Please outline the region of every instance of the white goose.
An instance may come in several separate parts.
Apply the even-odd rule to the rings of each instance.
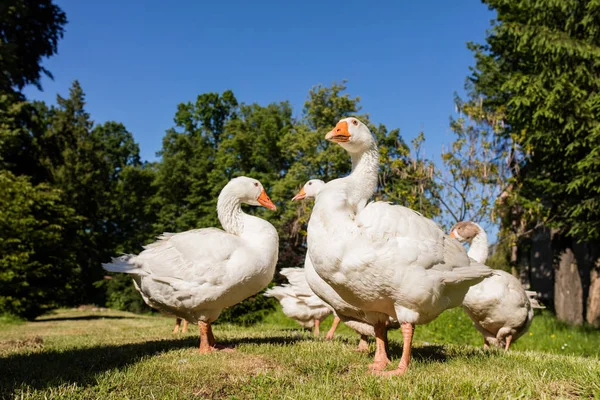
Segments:
[[[375,332],[373,326],[364,321],[370,320],[365,316],[365,312],[351,305],[345,301],[315,272],[314,267],[307,252],[304,269],[305,278],[313,292],[331,307],[334,311],[334,319],[331,327],[326,336],[327,341],[333,339],[336,329],[341,321],[358,333],[361,337],[358,347],[358,351],[364,352],[368,350],[367,336],[375,336]],[[310,199],[314,199],[325,185],[325,181],[314,179],[308,181],[292,200]],[[391,318],[388,322],[387,328],[398,328],[399,324]]]
[[[446,309],[460,306],[469,287],[493,273],[488,267],[470,262],[465,250],[458,241],[449,237],[431,220],[410,209],[384,202],[374,202],[365,206],[367,200],[374,193],[378,180],[379,155],[375,141],[369,129],[356,118],[347,118],[340,121],[333,130],[326,135],[326,139],[338,143],[351,154],[354,167],[350,176],[328,182],[317,196],[308,227],[308,251],[316,272],[326,282],[347,302],[353,306],[367,312],[365,316],[374,327],[377,345],[373,369],[380,374],[402,374],[408,369],[414,325],[429,323]],[[404,340],[402,357],[396,371],[382,372],[388,362],[385,356],[385,327],[390,316],[400,322]]]
[[[285,284],[281,286],[276,286],[267,290],[264,295],[268,297],[275,297],[280,302],[285,315],[297,321],[301,325],[306,328],[314,328],[313,335],[318,336],[321,321],[332,313],[332,309],[318,297],[315,294],[310,288],[306,280],[303,268],[282,268],[280,273],[288,278],[289,284]]]
[[[525,291],[518,279],[508,272],[496,270],[494,275],[487,277],[481,282],[471,287],[463,300],[463,308],[474,324],[476,328],[484,337],[484,347],[491,345],[509,350],[510,344],[514,342],[528,330],[534,316],[533,308],[544,308],[532,297],[537,293]],[[479,263],[484,263],[488,256],[488,243],[486,231],[479,225],[470,221],[463,221],[454,225],[450,231],[450,236],[454,237],[461,242],[466,242],[470,244],[469,257]]]
[[[261,205],[272,210],[276,209],[259,181],[246,177],[239,177],[231,180],[221,191],[217,205],[218,216],[224,230],[213,228],[196,229],[175,234],[165,233],[155,242],[149,245],[138,255],[128,255],[114,259],[112,263],[102,265],[107,271],[133,274],[134,284],[144,299],[151,307],[199,325],[200,329],[200,352],[204,353],[217,349],[210,324],[217,319],[222,309],[236,304],[266,287],[273,277],[278,256],[278,235],[274,227],[265,220],[243,213],[241,203],[257,206]]]

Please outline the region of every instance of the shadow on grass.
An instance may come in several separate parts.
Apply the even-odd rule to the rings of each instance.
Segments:
[[[411,350],[411,358],[423,362],[444,362],[453,357],[448,355],[444,347],[440,345],[430,345],[418,347],[413,346]],[[401,358],[403,350],[402,346],[402,342],[398,342],[390,340],[389,339],[387,352],[389,357],[393,360],[393,363],[397,362]],[[358,344],[358,340],[356,338],[338,337],[335,339],[353,346]],[[369,354],[370,357],[375,354],[371,351]]]
[[[460,354],[456,354],[456,352],[449,349],[442,345],[422,345],[420,346],[413,346],[411,350],[411,359],[426,363],[433,363],[446,362],[451,359],[458,358],[489,357],[495,354],[493,350],[482,352],[481,349],[473,348],[461,348]],[[396,363],[400,360],[403,351],[402,342],[398,342],[394,340],[389,340],[388,345],[388,356]],[[356,346],[358,343],[358,337],[350,337],[341,335],[334,337],[336,341],[345,343],[350,346]],[[375,354],[371,351],[369,354],[370,357]],[[371,344],[374,338],[369,338]],[[308,336],[305,340],[312,340]]]
[[[62,317],[52,317],[40,319],[36,319],[36,320],[31,322],[48,322],[61,321],[82,320],[86,320],[109,319],[136,319],[141,317],[132,316],[128,316],[98,315],[86,315],[84,316]]]
[[[312,329],[299,327],[298,328],[294,327],[287,327],[279,328],[278,326],[277,330],[279,331],[286,332],[295,332],[299,334],[310,334],[312,333]],[[323,332],[321,332],[321,336],[323,336]]]
[[[472,348],[461,348],[459,355],[454,351],[449,351],[444,345],[425,345],[427,346],[412,347],[411,358],[426,364],[446,362],[451,359],[456,358],[467,359],[484,356],[489,357],[493,355],[493,351],[482,352],[482,349]],[[401,342],[390,341],[389,346],[388,355],[394,360],[399,360],[401,358],[403,350]]]
[[[279,336],[271,337],[254,337],[240,338],[225,340],[220,340],[216,336],[216,340],[218,344],[226,345],[237,346],[241,344],[273,344],[282,345],[291,344],[303,341],[310,340],[310,337],[301,337]]]
[[[109,345],[86,348],[43,351],[38,353],[22,354],[13,354],[0,358],[0,398],[11,398],[15,396],[15,391],[19,389],[44,389],[74,383],[84,386],[97,384],[96,375],[112,369],[120,369],[136,363],[146,357],[173,350],[198,347],[199,341],[197,337],[189,337],[178,339],[169,339],[120,345]],[[219,344],[235,346],[248,343],[261,344],[289,344],[303,339],[284,336],[261,338],[243,338],[218,341]]]
[[[427,345],[429,346],[413,347],[411,351],[411,358],[424,363],[433,363],[446,362],[452,356],[449,356],[444,347],[440,345]],[[401,358],[403,350],[401,343],[390,341],[388,355],[394,360],[399,360]]]

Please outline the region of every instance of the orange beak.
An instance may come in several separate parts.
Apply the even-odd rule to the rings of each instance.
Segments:
[[[268,196],[265,190],[263,189],[257,200],[261,205],[267,208],[272,210],[276,210],[276,207],[272,202]]]
[[[302,187],[300,191],[292,198],[292,201],[304,199],[306,196],[306,194],[304,190],[304,187]]]
[[[450,237],[455,238],[456,238],[455,232],[456,231],[452,230],[449,235]]]
[[[326,134],[325,139],[336,143],[340,143],[349,142],[351,135],[348,129],[348,123],[345,121],[339,121],[335,128]]]

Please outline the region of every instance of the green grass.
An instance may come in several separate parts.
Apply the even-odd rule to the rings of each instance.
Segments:
[[[14,315],[4,313],[6,314],[0,314],[0,326],[4,324],[17,324],[24,323],[26,320],[18,317]]]
[[[332,342],[314,338],[279,312],[269,315],[263,323],[252,327],[242,327],[224,324],[215,326],[215,334],[219,343],[236,345],[235,353],[222,352],[200,355],[197,349],[198,343],[197,329],[192,328],[189,334],[171,335],[174,319],[157,316],[142,316],[116,311],[99,311],[59,310],[34,322],[24,323],[0,320],[0,398],[83,398],[87,399],[178,398],[266,398],[305,399],[338,398],[342,399],[385,398],[549,398],[600,397],[600,332],[589,329],[575,329],[559,324],[549,314],[537,315],[528,335],[519,340],[510,352],[483,351],[481,338],[461,310],[451,310],[429,325],[417,327],[411,367],[406,376],[390,378],[371,377],[366,371],[373,355],[354,352],[358,339],[349,329],[340,325],[338,337]],[[391,357],[395,366],[401,354],[401,340],[398,330],[390,333]],[[329,328],[330,317],[323,325],[323,332]]]

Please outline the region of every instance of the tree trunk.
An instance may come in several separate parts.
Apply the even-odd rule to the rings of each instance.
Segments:
[[[600,328],[600,243],[596,242],[586,243],[584,247],[584,252],[581,256],[587,266],[584,272],[589,280],[588,282],[589,288],[587,296],[586,311],[586,321],[597,328]],[[578,264],[580,258],[578,256]]]
[[[586,318],[587,322],[596,327],[600,329],[600,259],[598,259],[596,268],[591,272],[591,282],[588,299],[587,306],[587,313]]]
[[[511,247],[510,266],[511,264],[511,274],[515,276],[518,276],[518,251],[519,249],[515,239],[515,242]]]
[[[596,260],[594,247],[588,242],[584,242],[578,243],[573,240],[572,249],[576,258],[576,262],[581,280],[582,294],[583,318],[585,318],[587,314],[590,290],[591,286],[591,276],[594,266]]]
[[[560,253],[558,266],[556,266],[554,292],[554,305],[557,318],[570,324],[581,325],[583,322],[583,291],[582,284],[575,256],[569,245]]]

